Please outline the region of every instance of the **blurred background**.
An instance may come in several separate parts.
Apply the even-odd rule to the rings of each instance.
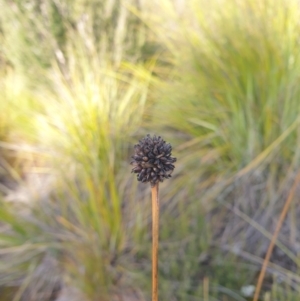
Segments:
[[[180,301],[241,301],[252,300],[261,266],[279,217],[288,198],[294,199],[283,223],[268,266],[260,297],[261,301],[298,301],[300,296],[299,255],[299,189],[292,193],[291,186],[297,185],[300,159],[300,5],[296,0],[43,0],[0,0],[0,287],[0,301],[149,301],[151,297],[151,212],[150,187],[137,182],[131,171],[130,160],[134,144],[147,133],[160,135],[173,145],[173,156],[178,158],[172,178],[160,185],[161,206],[159,264],[159,300]]]

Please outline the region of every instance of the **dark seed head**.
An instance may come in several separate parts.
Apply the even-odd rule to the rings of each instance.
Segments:
[[[152,188],[156,183],[161,182],[165,179],[169,178],[171,174],[175,167],[174,167],[173,163],[176,162],[176,158],[172,157],[171,154],[172,149],[171,145],[167,143],[159,136],[155,136],[151,137],[148,133],[148,135],[139,141],[139,143],[134,146],[135,153],[132,157],[133,161],[131,163],[134,167],[131,172],[137,173],[137,177],[138,181],[145,182],[150,182]]]

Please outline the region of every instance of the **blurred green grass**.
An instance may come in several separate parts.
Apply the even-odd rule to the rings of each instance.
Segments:
[[[242,294],[242,288],[255,285],[259,270],[277,219],[299,167],[299,32],[300,8],[295,0],[231,1],[191,1],[184,3],[168,1],[145,3],[137,1],[88,0],[62,1],[0,1],[1,76],[0,115],[0,174],[2,198],[0,205],[0,293],[9,300],[52,300],[55,293],[74,287],[87,300],[121,300],[122,296],[130,299],[149,300],[151,288],[150,219],[149,187],[138,185],[131,174],[129,165],[133,144],[146,133],[159,133],[174,146],[174,154],[178,159],[173,179],[161,185],[160,288],[160,300],[252,300]],[[300,289],[298,273],[298,209],[295,202],[290,210],[270,262],[261,300],[297,301]],[[20,203],[13,192],[24,186],[29,186],[30,194],[23,196],[28,202]],[[42,183],[40,188],[29,179],[36,174]],[[16,183],[7,188],[7,178]]]

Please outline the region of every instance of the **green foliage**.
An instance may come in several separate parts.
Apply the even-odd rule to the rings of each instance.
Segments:
[[[123,164],[124,160],[128,160],[128,151],[131,137],[140,125],[145,108],[150,76],[144,69],[136,69],[136,75],[125,68],[118,71],[111,67],[101,68],[101,64],[96,59],[88,62],[77,53],[70,53],[69,58],[76,63],[66,83],[58,68],[54,72],[55,90],[47,96],[48,100],[43,113],[37,117],[39,123],[40,143],[55,153],[56,159],[52,161],[55,165],[67,192],[60,201],[61,205],[67,209],[63,211],[61,220],[70,232],[79,229],[77,238],[71,241],[67,241],[64,247],[67,251],[65,268],[71,276],[71,282],[75,283],[92,300],[97,300],[99,294],[104,295],[117,277],[119,266],[115,268],[110,263],[116,260],[123,254],[128,238],[126,227],[127,222],[122,215],[122,207],[128,197],[120,187],[126,187],[128,170],[128,166]],[[82,265],[86,269],[82,273]],[[48,139],[44,141],[45,134]],[[130,231],[135,231],[133,226]]]
[[[299,30],[299,9],[295,1],[231,1],[219,6],[213,1],[215,7],[194,4],[193,16],[198,24],[193,29],[181,22],[172,48],[177,55],[175,79],[165,92],[164,100],[155,113],[162,122],[166,121],[168,126],[186,134],[191,139],[195,138],[195,142],[186,152],[191,153],[195,148],[200,149],[199,156],[206,157],[211,154],[209,158],[199,161],[202,169],[206,166],[219,174],[225,171],[235,172],[250,163],[260,155],[259,163],[272,160],[272,166],[280,165],[287,160],[290,161],[299,156],[295,146],[298,140],[299,110],[298,100],[300,92],[298,82],[300,65],[298,48]],[[167,120],[160,117],[168,112],[169,116]],[[253,164],[254,169],[259,164]]]
[[[12,64],[30,85],[35,88],[36,83],[49,85],[45,77],[46,73],[55,60],[61,69],[67,71],[69,60],[66,47],[70,42],[79,41],[84,45],[86,58],[97,55],[104,66],[108,60],[111,64],[119,66],[123,59],[135,62],[140,58],[145,38],[145,27],[138,18],[129,13],[129,9],[135,6],[135,1],[109,0],[79,0],[49,1],[45,0],[15,1],[9,2],[1,0],[0,4],[3,12],[0,17],[3,33],[3,43],[2,50],[5,59]]]
[[[51,185],[40,190],[31,182],[30,204],[8,203],[16,196],[7,192],[0,204],[0,295],[4,290],[10,300],[49,300],[57,287],[76,287],[88,301],[111,300],[125,291],[142,300],[149,299],[151,264],[150,206],[149,187],[138,185],[130,174],[129,160],[135,140],[146,133],[161,134],[175,146],[174,154],[178,159],[173,179],[160,186],[162,204],[159,261],[160,300],[243,300],[247,300],[240,291],[243,286],[255,285],[261,260],[292,181],[299,166],[299,51],[299,7],[295,0],[231,1],[191,1],[181,8],[179,2],[168,1],[143,3],[117,0],[9,1],[0,0],[1,47],[0,52],[1,79],[0,112],[0,168],[13,151],[24,161],[29,153],[22,145],[30,145],[33,165],[25,172],[17,173],[11,168],[21,187],[27,183],[27,173],[41,173],[39,179],[52,178]],[[296,301],[299,289],[298,260],[293,247],[297,242],[298,210],[294,205],[284,226],[284,233],[276,244],[279,255],[290,260],[288,266],[272,258],[261,300]],[[35,168],[41,160],[43,169]]]

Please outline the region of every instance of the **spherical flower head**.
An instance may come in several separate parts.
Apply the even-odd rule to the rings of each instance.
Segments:
[[[145,182],[150,182],[151,186],[155,186],[158,182],[162,182],[166,179],[170,178],[173,171],[175,167],[172,163],[176,162],[176,158],[172,157],[171,155],[172,148],[170,144],[165,142],[160,136],[155,136],[151,137],[148,133],[148,135],[139,141],[139,143],[134,146],[135,153],[133,157],[132,155],[133,160],[131,163],[134,167],[131,172],[137,173],[137,177],[138,181]]]

